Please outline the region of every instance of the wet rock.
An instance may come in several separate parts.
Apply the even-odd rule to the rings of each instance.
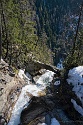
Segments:
[[[51,125],[51,118],[49,114],[48,113],[45,117],[45,122],[47,125]]]

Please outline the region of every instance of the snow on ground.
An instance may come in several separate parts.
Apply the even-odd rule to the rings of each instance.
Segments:
[[[16,103],[12,112],[12,115],[8,124],[9,125],[18,125],[20,122],[20,115],[22,111],[23,110],[25,105],[29,106],[27,105],[30,103],[28,103],[30,99],[26,94],[27,86],[26,86],[22,88],[22,91],[19,97],[19,98]]]
[[[3,63],[7,63],[2,59],[1,57],[1,62]]]
[[[71,99],[71,103],[72,102],[75,109],[77,111],[83,116],[83,108],[77,104],[75,100]]]
[[[21,79],[23,79],[25,75],[24,71],[26,71],[21,69],[20,68],[18,75]]]
[[[47,70],[47,72],[40,77],[36,83],[39,88],[44,89],[45,89],[47,85],[48,87],[53,79],[53,77],[55,73],[51,71]]]
[[[30,98],[28,94],[29,93],[33,96],[37,96],[37,97],[41,95],[38,93],[42,93],[42,90],[36,87],[38,86],[34,85],[29,84],[31,85],[26,85],[26,86],[22,88],[22,92],[21,93],[18,100],[17,101],[14,107],[11,118],[8,124],[9,125],[18,125],[20,122],[20,117],[21,113],[25,106],[28,106],[30,104],[28,103],[30,100]]]
[[[60,125],[60,123],[54,118],[52,118],[51,121],[51,125]]]
[[[67,84],[72,84],[73,86],[72,92],[73,90],[77,96],[80,100],[83,106],[83,66],[79,66],[74,68],[70,70],[69,70],[67,82],[69,83]],[[75,103],[76,102],[72,103],[75,104]],[[82,110],[83,110],[83,109],[82,108]]]
[[[18,76],[22,79],[26,79],[27,80],[27,84],[29,84],[29,81],[33,79],[32,78],[31,76],[27,71],[25,75],[25,69],[22,70],[21,68],[18,73]]]
[[[63,69],[63,66],[61,58],[60,61],[57,65],[57,68],[61,70]]]
[[[41,125],[48,125],[44,123],[40,123],[42,124],[38,124]]]
[[[60,80],[58,80],[53,84],[56,86],[60,85]]]
[[[40,96],[40,93],[43,93],[46,86],[47,84],[48,86],[49,82],[51,82],[53,78],[54,74],[53,72],[49,71],[46,72],[46,73],[41,76],[37,82],[38,83],[44,86],[45,87],[39,87],[36,85],[29,84],[31,83],[28,81],[28,85],[27,85],[24,87],[23,87],[20,95],[16,103],[12,112],[12,114],[9,122],[8,125],[18,125],[20,122],[20,116],[22,111],[25,107],[26,106],[30,105],[29,104],[29,102],[31,97],[28,95],[34,96],[38,96],[36,97]],[[22,78],[27,77],[24,73],[24,71],[22,70],[20,70],[19,73],[20,78],[24,79]]]
[[[60,125],[60,123],[55,119],[57,118],[51,118],[51,124],[49,125]],[[40,125],[48,125],[44,123],[43,123]]]

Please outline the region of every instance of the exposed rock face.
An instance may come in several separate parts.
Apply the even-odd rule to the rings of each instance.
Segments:
[[[52,71],[55,73],[58,73],[59,75],[60,72],[56,67],[51,65],[42,63],[40,62],[35,61],[31,61],[26,64],[26,69],[32,76],[36,76],[36,75],[41,72],[38,72],[42,69],[44,69]]]
[[[47,96],[49,97],[45,96],[43,97],[38,97],[40,98],[36,97],[33,97],[31,103],[27,108],[22,111],[21,117],[21,121],[22,125],[26,125],[30,123],[32,121],[37,117],[41,115],[43,113],[49,110],[52,110],[53,109],[55,105],[53,101],[51,101],[50,97],[53,97],[51,96]]]
[[[3,121],[3,117],[5,119],[6,119],[6,122],[8,122],[11,116],[12,111],[15,104],[18,98],[22,88],[27,82],[26,79],[22,78],[21,78],[17,75],[14,73],[13,72],[12,68],[10,68],[8,64],[3,61],[0,64],[0,114],[1,118],[0,121]],[[40,76],[41,75],[46,72],[46,69],[55,71],[55,72],[59,71],[57,69],[52,67],[53,66],[43,64],[39,62],[36,63],[37,62],[31,63],[30,62],[28,69],[34,77],[35,74],[36,76],[38,72]],[[42,103],[40,104],[39,102],[38,113],[40,114],[46,110],[43,106],[44,105],[40,106]],[[54,105],[53,102],[49,101],[47,101],[48,105],[52,106],[50,107],[51,109]],[[33,110],[33,118],[35,117],[34,112]],[[45,102],[44,106],[46,104]],[[34,110],[37,111],[37,109]],[[40,70],[43,69],[45,70]],[[40,95],[41,97],[41,92]],[[5,120],[4,121],[5,122]]]
[[[9,120],[10,116],[11,116],[11,112],[15,103],[16,102],[21,91],[22,86],[25,84],[24,80],[20,79],[17,74],[16,76],[11,70],[7,63],[6,63],[3,61],[1,61],[0,66],[0,115],[1,117],[7,119],[5,120]]]
[[[80,101],[72,90],[72,86],[68,84],[65,80],[61,81],[63,82],[61,85],[60,89],[58,93],[60,98],[58,98],[59,100],[59,104],[62,105],[63,109],[67,114],[73,121],[76,125],[82,125],[83,118],[74,108],[72,102],[71,104],[71,100],[72,98],[76,100],[77,104],[82,106],[81,101]]]
[[[36,61],[34,67],[30,67],[30,73],[32,69],[32,72],[33,76],[35,75],[39,76],[38,77],[46,72],[46,68],[47,69],[54,71],[55,70],[55,74],[51,83],[50,86],[47,87],[45,92],[48,94],[46,94],[38,93],[39,97],[35,97],[31,94],[33,93],[27,93],[30,97],[31,95],[31,100],[29,106],[22,111],[21,116],[21,121],[22,125],[28,125],[26,124],[35,125],[38,124],[40,119],[44,118],[45,114],[43,116],[43,113],[50,112],[48,111],[54,112],[54,116],[60,121],[61,121],[61,125],[70,125],[70,123],[67,122],[62,124],[63,120],[64,122],[65,117],[65,115],[63,119],[62,116],[60,114],[62,111],[63,109],[63,113],[64,115],[64,110],[72,120],[69,120],[70,122],[74,121],[79,120],[82,121],[83,121],[83,118],[77,113],[73,107],[73,105],[71,102],[72,97],[76,100],[77,104],[81,105],[81,103],[75,94],[72,90],[72,86],[68,84],[66,80],[59,78],[61,77],[56,77],[60,74],[58,70],[53,68],[52,67],[48,65],[42,64],[39,61],[36,65]],[[24,79],[19,78],[18,75],[14,74],[10,68],[5,62],[1,62],[0,65],[0,123],[3,124],[7,122],[10,118],[11,117],[11,113],[16,102],[23,86],[25,86],[26,83],[27,85],[27,80],[26,78]],[[32,82],[30,81],[31,87],[32,89],[33,85]],[[77,121],[75,124],[76,125],[79,125],[79,122]],[[82,125],[82,124],[80,121],[80,125]],[[38,63],[38,67],[37,69],[37,65]],[[28,72],[27,75],[29,75]],[[74,125],[73,122],[72,125]],[[69,119],[65,119],[67,120]],[[34,123],[35,121],[35,124]]]

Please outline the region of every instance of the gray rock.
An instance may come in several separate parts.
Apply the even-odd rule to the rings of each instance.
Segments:
[[[42,62],[35,61],[32,61],[28,62],[24,65],[27,65],[25,67],[26,71],[27,71],[33,76],[38,75],[38,73],[42,73],[43,72],[39,70],[44,69],[52,71],[56,73],[60,74],[59,68],[58,70],[55,66],[54,66],[47,64],[42,63]]]
[[[51,125],[51,118],[50,114],[47,114],[45,117],[45,122],[47,125]]]

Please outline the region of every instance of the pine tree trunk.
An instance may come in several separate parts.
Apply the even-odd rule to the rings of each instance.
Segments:
[[[83,2],[80,9],[80,12],[78,21],[77,28],[75,36],[75,39],[73,43],[72,56],[74,53],[75,47],[78,34],[80,22],[81,21],[81,17],[83,8]]]
[[[2,13],[2,17],[5,30],[6,36],[6,51],[5,60],[8,56],[9,45],[8,36],[7,29],[5,16],[3,6],[2,0],[1,2],[1,7],[2,11],[1,9]]]

